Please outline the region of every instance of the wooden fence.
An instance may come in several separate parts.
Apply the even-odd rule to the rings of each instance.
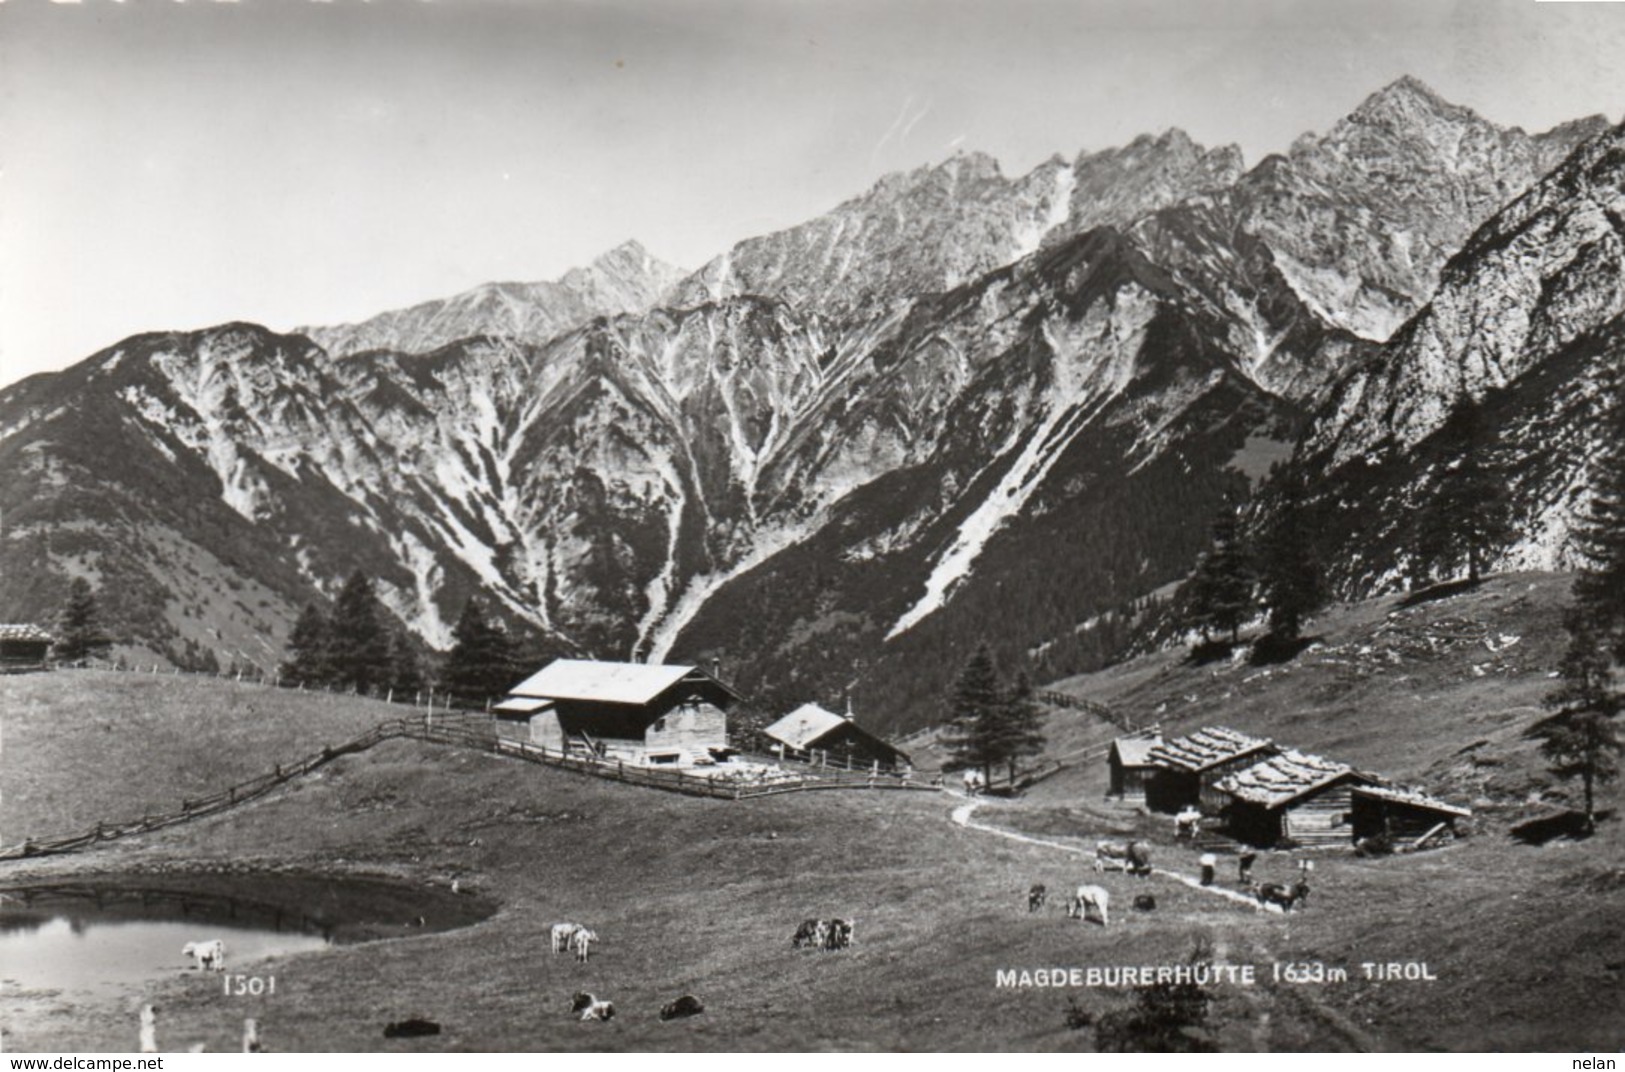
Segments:
[[[232,786],[212,796],[182,800],[179,810],[120,822],[102,822],[74,834],[25,839],[22,843],[0,849],[0,860],[68,853],[219,813],[252,800],[343,755],[359,753],[394,738],[471,748],[590,776],[695,796],[739,800],[799,791],[853,789],[936,791],[936,787],[891,774],[872,775],[861,771],[797,771],[776,780],[731,779],[580,757],[497,736],[485,715],[458,713],[419,719],[396,719],[384,721],[351,741],[322,749],[293,763],[278,764],[271,772]],[[765,757],[752,757],[764,764],[772,762]]]
[[[1103,704],[1080,697],[1052,690],[1037,690],[1034,695],[1041,702],[1055,706],[1087,712],[1125,730],[1133,731],[1140,728],[1131,718]]]

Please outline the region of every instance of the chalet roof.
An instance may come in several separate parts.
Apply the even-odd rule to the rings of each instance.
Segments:
[[[1358,786],[1353,789],[1354,794],[1381,800],[1394,802],[1404,805],[1461,817],[1471,817],[1471,811],[1445,802],[1416,790],[1408,790],[1390,787],[1368,786]]]
[[[492,710],[496,712],[518,714],[533,714],[539,711],[554,707],[554,700],[533,697],[511,696],[506,699],[494,705]]]
[[[1161,765],[1190,772],[1199,772],[1219,764],[1272,745],[1271,740],[1252,737],[1224,727],[1206,727],[1181,738],[1155,743],[1150,751],[1151,758]]]
[[[1160,737],[1148,737],[1135,735],[1116,738],[1112,744],[1122,766],[1154,766],[1156,762],[1152,755],[1152,749],[1164,743]]]
[[[9,623],[0,625],[0,640],[11,641],[37,641],[50,643],[54,641],[53,635],[48,631],[37,625],[29,623]]]
[[[590,660],[558,659],[509,690],[510,696],[587,701],[633,705],[647,704],[697,669],[693,665],[608,662]]]
[[[1218,784],[1219,789],[1239,799],[1273,808],[1288,804],[1355,771],[1350,765],[1293,750],[1289,750],[1224,778]]]
[[[766,735],[792,748],[804,750],[815,740],[847,721],[843,716],[831,712],[815,703],[805,703],[764,729]]]

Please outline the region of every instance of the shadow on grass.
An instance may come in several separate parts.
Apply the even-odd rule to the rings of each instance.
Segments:
[[[1187,661],[1188,665],[1201,666],[1229,659],[1238,645],[1223,639],[1201,641],[1192,647]]]
[[[1572,810],[1566,810],[1556,814],[1544,816],[1526,821],[1511,828],[1510,833],[1517,840],[1525,844],[1543,845],[1560,838],[1582,840],[1591,836],[1594,831],[1587,829],[1584,813]],[[1597,812],[1596,821],[1600,824],[1612,816],[1611,812]]]
[[[1444,582],[1412,591],[1398,603],[1399,607],[1408,608],[1434,601],[1450,598],[1481,587],[1483,580],[1472,580],[1462,579],[1457,581]]]
[[[1256,666],[1275,665],[1289,662],[1323,638],[1317,636],[1305,636],[1294,639],[1288,639],[1269,634],[1255,642],[1249,657],[1249,663]]]

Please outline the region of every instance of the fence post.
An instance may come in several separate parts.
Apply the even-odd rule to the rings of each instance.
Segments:
[[[233,786],[228,789],[228,802],[234,804],[236,801],[236,793],[237,787]]]
[[[277,779],[281,779],[283,775],[281,764],[277,763],[274,769],[274,775]]]

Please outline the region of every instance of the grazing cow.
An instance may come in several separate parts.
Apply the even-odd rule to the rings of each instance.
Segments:
[[[215,939],[201,942],[188,942],[183,947],[181,955],[194,958],[197,968],[220,972],[225,970],[224,958],[225,952],[223,941]]]
[[[568,922],[560,922],[551,926],[551,948],[554,953],[564,952],[571,947],[574,934],[581,929],[580,925]]]
[[[1030,887],[1028,895],[1028,907],[1030,913],[1040,910],[1046,904],[1047,892],[1046,884],[1038,883]]]
[[[577,992],[572,999],[571,1013],[578,1013],[580,1021],[607,1021],[616,1014],[612,1002],[599,1000],[591,993]]]
[[[1151,853],[1150,845],[1143,841],[1133,841],[1127,849],[1128,870],[1135,875],[1142,877],[1148,877],[1152,874]]]
[[[1301,880],[1289,888],[1280,884],[1268,883],[1258,886],[1255,895],[1260,905],[1279,907],[1283,913],[1292,911],[1297,904],[1306,902],[1309,894],[1309,888],[1306,882]]]
[[[1100,872],[1111,870],[1128,870],[1130,866],[1129,845],[1123,842],[1099,841],[1097,845],[1093,865],[1095,871]]]
[[[1252,886],[1252,870],[1257,858],[1257,853],[1248,851],[1241,854],[1238,863],[1238,883],[1243,886]]]
[[[413,1017],[402,1021],[388,1023],[384,1029],[384,1038],[411,1038],[437,1035],[441,1033],[441,1027],[437,1022],[418,1017]]]
[[[1068,917],[1087,921],[1090,909],[1094,909],[1099,914],[1102,927],[1109,925],[1108,913],[1110,900],[1108,891],[1101,886],[1083,885],[1078,888],[1068,905]]]
[[[803,921],[798,927],[792,939],[792,947],[798,949],[806,947],[821,948],[825,945],[827,938],[827,925],[823,920],[815,919],[809,919]]]
[[[664,1006],[659,1014],[660,1021],[665,1021],[697,1015],[704,1012],[704,1005],[694,995],[684,995]]]
[[[1134,897],[1133,906],[1135,910],[1147,912],[1156,910],[1156,901],[1154,896],[1149,894],[1139,894]]]
[[[584,927],[578,927],[572,935],[571,943],[578,963],[583,963],[588,960],[591,943],[599,940],[596,932]]]
[[[1176,839],[1188,838],[1193,840],[1199,835],[1202,813],[1197,808],[1188,805],[1174,816],[1175,832]]]
[[[848,948],[852,945],[855,927],[855,920],[833,919],[827,922],[826,939],[823,948],[827,951],[833,951]]]

